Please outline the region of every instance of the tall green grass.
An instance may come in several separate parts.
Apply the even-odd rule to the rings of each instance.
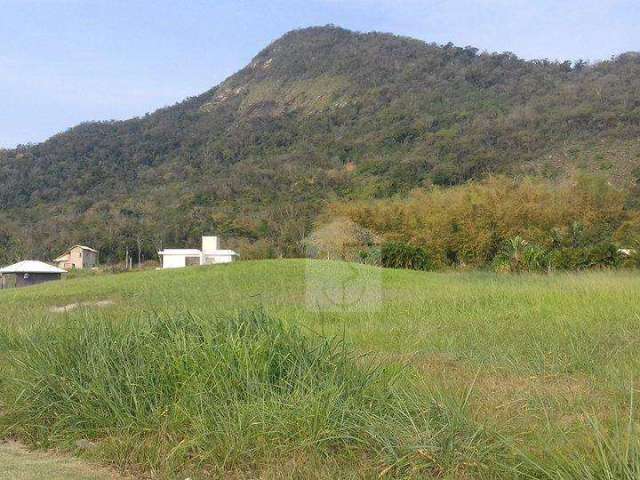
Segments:
[[[463,414],[464,406],[442,401],[415,387],[408,370],[371,364],[373,360],[357,356],[344,341],[316,336],[257,311],[206,319],[187,313],[172,316],[157,314],[115,321],[73,317],[64,322],[44,324],[13,335],[4,334],[9,363],[2,396],[8,412],[4,420],[8,433],[42,446],[63,445],[70,447],[79,439],[95,441],[102,456],[120,465],[166,474],[190,470],[219,472],[259,469],[263,465],[309,457],[357,467],[360,473],[411,476],[450,473],[462,469],[480,472],[504,453],[504,449]]]
[[[635,480],[640,479],[640,433],[633,405],[631,405],[628,415],[622,416],[616,411],[613,421],[608,425],[604,425],[594,416],[586,416],[590,434],[584,440],[586,444],[581,449],[553,448],[545,448],[542,455],[535,455],[530,451],[518,451],[518,457],[523,463],[521,472],[526,472],[526,478],[553,480]],[[561,433],[549,425],[556,435],[560,435],[565,446],[571,443],[566,433]]]

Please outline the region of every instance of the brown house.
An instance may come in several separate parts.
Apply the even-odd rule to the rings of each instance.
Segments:
[[[75,245],[62,255],[55,259],[54,258],[54,263],[60,268],[68,270],[73,269],[86,269],[95,267],[97,265],[98,255],[97,251],[89,247],[81,245]]]

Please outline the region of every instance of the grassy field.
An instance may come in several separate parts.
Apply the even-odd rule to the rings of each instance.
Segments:
[[[134,473],[160,477],[309,478],[640,478],[639,418],[634,405],[640,371],[640,275],[622,272],[504,276],[487,273],[429,273],[378,269],[339,263],[288,260],[239,263],[223,266],[85,277],[28,289],[0,292],[0,436],[17,438],[36,448],[57,447]],[[79,452],[76,441],[91,440],[96,448]]]

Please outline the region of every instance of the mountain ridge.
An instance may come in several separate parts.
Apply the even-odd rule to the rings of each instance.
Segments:
[[[631,183],[640,164],[640,99],[640,54],[630,52],[596,64],[523,60],[510,53],[489,54],[470,47],[441,46],[391,34],[351,32],[337,27],[314,27],[291,32],[267,46],[244,68],[206,92],[141,117],[120,121],[82,123],[39,144],[0,150],[0,204],[6,232],[3,236],[23,246],[3,250],[48,255],[67,243],[92,242],[113,260],[123,255],[123,245],[133,247],[142,241],[148,257],[159,243],[182,244],[194,241],[201,232],[214,231],[228,237],[234,246],[265,256],[300,254],[298,241],[306,235],[323,204],[330,198],[382,198],[433,185],[453,185],[492,174],[531,175],[558,178],[577,170],[596,171],[623,185]]]

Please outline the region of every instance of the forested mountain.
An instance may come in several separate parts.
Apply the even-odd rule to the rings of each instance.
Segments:
[[[0,152],[0,261],[23,257],[48,257],[80,241],[100,249],[103,260],[123,257],[126,246],[134,252],[139,246],[148,258],[159,246],[197,245],[201,233],[217,233],[246,256],[298,255],[317,214],[328,200],[382,198],[433,185],[454,185],[496,173],[517,176],[533,175],[556,179],[583,170],[609,176],[614,184],[633,186],[640,171],[640,53],[629,53],[592,65],[581,62],[524,61],[509,53],[487,54],[470,47],[441,46],[403,37],[377,33],[360,34],[329,26],[291,32],[264,49],[248,66],[208,92],[138,119],[81,124],[38,145],[28,145]]]

